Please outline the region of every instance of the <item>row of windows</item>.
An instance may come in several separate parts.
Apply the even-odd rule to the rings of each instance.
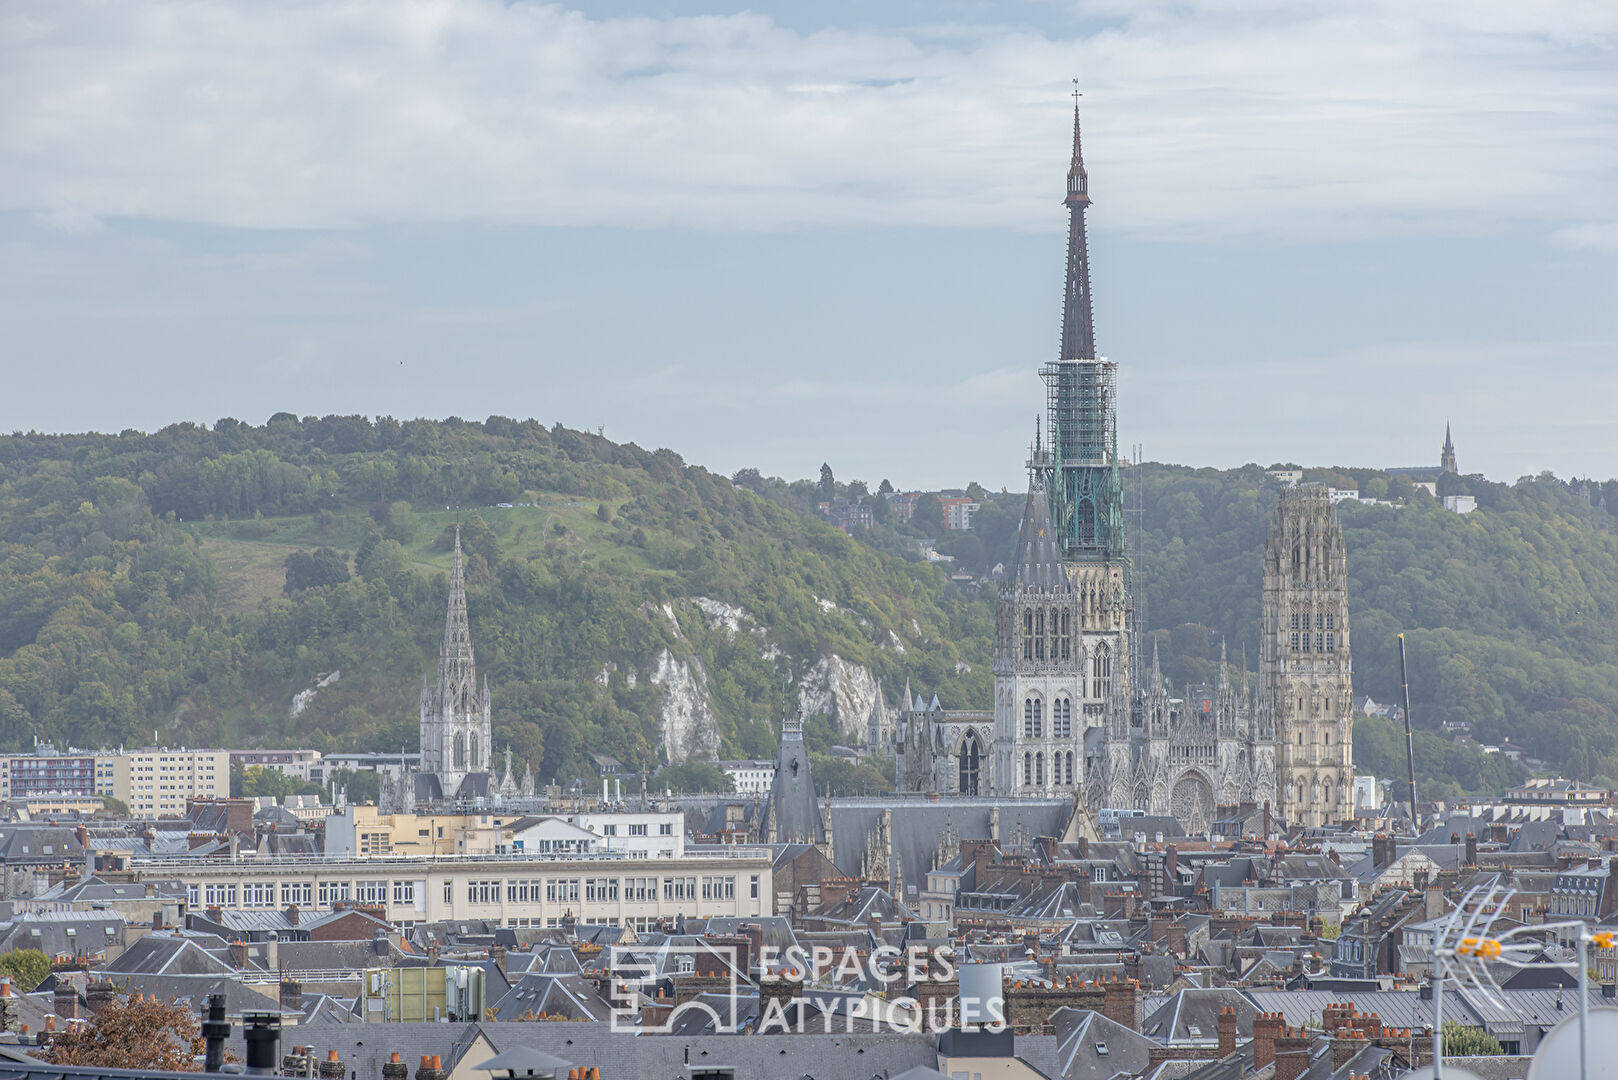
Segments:
[[[1310,612],[1293,612],[1291,616],[1290,629],[1308,631],[1312,629],[1335,630],[1335,614],[1330,612],[1318,615],[1313,618],[1313,628],[1311,624],[1312,618]]]
[[[1290,643],[1292,651],[1308,652],[1312,651],[1335,652],[1335,633],[1329,632],[1312,634],[1305,632],[1301,634],[1294,631],[1290,636]]]
[[[352,898],[363,904],[415,905],[424,882],[408,880],[345,882],[223,882],[188,885],[189,904],[223,907],[267,907],[283,906],[309,907],[317,895],[322,907]],[[495,879],[466,882],[466,902],[485,905],[500,903],[503,891],[507,903],[553,903],[608,901],[654,902],[659,896],[659,877],[536,879]],[[664,900],[734,900],[737,886],[734,875],[662,877],[661,889]],[[452,903],[455,882],[446,880],[443,885],[444,902]],[[751,898],[759,898],[760,878],[754,874],[750,880]]]
[[[1075,756],[1073,751],[1059,752],[1053,754],[1051,758],[1051,783],[1059,785],[1070,785],[1074,783]],[[1045,782],[1046,758],[1044,752],[1025,753],[1023,767],[1023,785],[1043,786]]]
[[[1024,660],[1067,659],[1071,658],[1071,614],[1067,611],[1050,610],[1047,618],[1047,610],[1041,609],[1025,609],[1023,623],[1023,656]]]
[[[1036,697],[1028,697],[1024,703],[1024,738],[1044,738],[1044,702]],[[1051,705],[1051,735],[1059,738],[1072,736],[1072,701],[1064,697],[1059,697]]]

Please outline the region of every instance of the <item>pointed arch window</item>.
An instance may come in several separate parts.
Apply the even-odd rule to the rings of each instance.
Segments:
[[[1023,726],[1025,738],[1033,738],[1034,734],[1033,719],[1033,700],[1031,697],[1024,700],[1024,724]]]
[[[1035,754],[1035,784],[1042,787],[1044,783],[1045,761],[1043,751]]]
[[[481,761],[480,754],[480,738],[475,732],[470,739],[470,763],[469,767],[473,770],[479,770]]]
[[[1023,774],[1025,786],[1032,784],[1033,771],[1032,754],[1025,752],[1023,766]]]
[[[1070,625],[1071,613],[1065,610],[1060,613],[1060,659],[1067,660],[1071,658],[1071,646]]]
[[[456,733],[453,738],[452,749],[452,755],[453,767],[458,770],[466,768],[466,747],[465,738],[462,733]]]
[[[1043,703],[1041,699],[1035,698],[1033,701],[1033,738],[1043,738],[1044,732]]]
[[[1040,608],[1035,613],[1035,622],[1034,645],[1035,654],[1034,659],[1039,660],[1044,660],[1046,656],[1045,628],[1046,614],[1044,609]]]
[[[1023,616],[1023,660],[1029,660],[1033,658],[1033,615],[1031,609],[1025,609]]]
[[[975,731],[969,730],[962,742],[958,762],[958,791],[965,795],[979,795],[979,784],[981,765],[981,745]]]
[[[1110,647],[1105,641],[1097,646],[1092,662],[1092,677],[1094,685],[1094,696],[1098,698],[1106,698],[1110,692],[1112,660]]]

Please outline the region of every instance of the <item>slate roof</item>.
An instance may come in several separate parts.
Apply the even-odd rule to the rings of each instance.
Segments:
[[[1063,1008],[1052,1014],[1051,1019],[1058,1045],[1055,1065],[1064,1080],[1107,1080],[1116,1074],[1137,1075],[1148,1069],[1151,1040],[1091,1010]],[[1022,1039],[1018,1041],[1020,1057]]]
[[[782,737],[777,767],[768,800],[763,804],[759,835],[771,841],[809,843],[823,843],[826,839],[824,818],[814,790],[807,747],[801,735],[789,733]]]
[[[1055,529],[1052,522],[1048,495],[1042,488],[1031,482],[1026,501],[1017,543],[1012,579],[1018,586],[1054,589],[1070,587]]]
[[[50,957],[60,954],[75,955],[90,955],[102,953],[110,945],[121,945],[124,939],[126,922],[121,914],[108,911],[49,912],[20,914],[0,925],[0,953],[19,949],[36,949]]]
[[[162,975],[233,975],[235,970],[226,958],[228,947],[222,940],[211,935],[182,936],[163,933],[152,933],[137,939],[120,955],[100,969],[111,976],[138,976],[144,981],[148,977]]]
[[[1141,1033],[1154,1041],[1171,1046],[1218,1046],[1217,1019],[1221,1008],[1233,1007],[1237,1010],[1238,1032],[1251,1035],[1253,1021],[1258,1009],[1237,990],[1230,988],[1180,990],[1171,996],[1166,1003],[1144,1019],[1141,1026]]]

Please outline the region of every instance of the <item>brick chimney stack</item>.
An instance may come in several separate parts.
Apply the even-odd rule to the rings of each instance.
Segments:
[[[403,1063],[398,1052],[393,1052],[389,1060],[382,1065],[382,1080],[408,1080],[409,1074],[407,1065]]]
[[[279,983],[279,1004],[282,1012],[302,1012],[303,1006],[301,982],[295,980],[285,979]]]
[[[58,983],[54,990],[53,1004],[55,1015],[65,1020],[76,1019],[79,1015],[79,1000],[77,991],[71,982],[65,979]]]
[[[1254,1030],[1253,1066],[1256,1071],[1271,1065],[1275,1059],[1276,1042],[1283,1032],[1285,1027],[1281,1013],[1261,1013],[1255,1017]]]
[[[1237,1015],[1234,1007],[1222,1007],[1218,1019],[1218,1058],[1223,1059],[1234,1053],[1236,1048],[1237,1032]]]
[[[442,1068],[440,1055],[422,1055],[421,1063],[415,1075],[415,1080],[447,1080],[447,1072]]]
[[[1307,1071],[1309,1063],[1309,1049],[1311,1038],[1305,1029],[1284,1027],[1282,1034],[1275,1039],[1274,1046],[1274,1080],[1296,1080]]]
[[[327,1057],[318,1064],[318,1074],[321,1080],[343,1080],[347,1073],[347,1069],[337,1050],[333,1049],[328,1051]]]

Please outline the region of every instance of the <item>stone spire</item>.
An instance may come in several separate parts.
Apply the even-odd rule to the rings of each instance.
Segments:
[[[520,796],[529,797],[534,796],[534,780],[531,763],[525,759],[525,767],[519,791]],[[643,795],[644,793],[644,779],[643,781]]]
[[[1218,685],[1220,689],[1228,688],[1230,684],[1228,667],[1227,648],[1225,639],[1221,637],[1221,654],[1219,672],[1219,681]]]
[[[1088,192],[1088,179],[1082,155],[1078,94],[1075,90],[1072,160],[1068,173],[1064,203],[1071,210],[1063,325],[1060,360],[1081,360],[1096,358],[1085,223],[1085,211],[1091,202]]]
[[[1454,445],[1451,437],[1450,426],[1446,421],[1446,433],[1441,455],[1441,471],[1450,474],[1458,474],[1458,469]]]
[[[459,712],[469,712],[476,708],[477,693],[475,663],[470,636],[464,580],[463,558],[459,529],[457,525],[454,547],[445,630],[439,661],[437,706],[441,709],[447,707]]]
[[[1159,643],[1154,636],[1153,643],[1153,653],[1150,680],[1150,690],[1155,693],[1161,690],[1163,686],[1163,680],[1161,672],[1159,657]]]

